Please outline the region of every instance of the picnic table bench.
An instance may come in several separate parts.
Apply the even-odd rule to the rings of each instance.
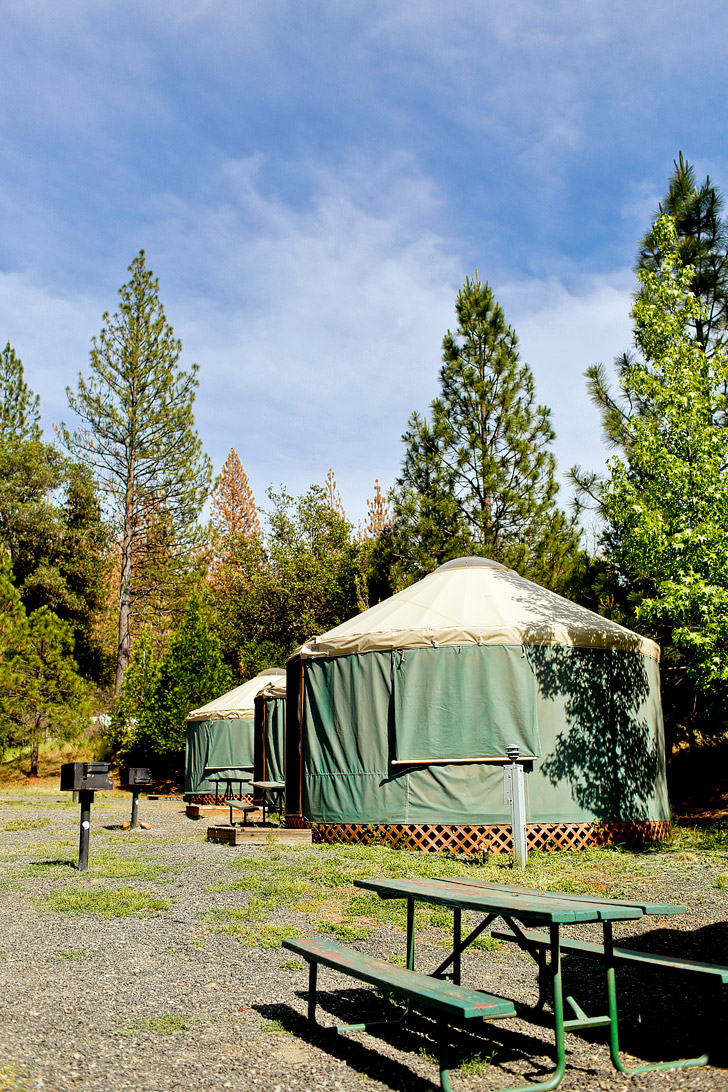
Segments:
[[[640,950],[620,947],[612,947],[612,954],[615,963],[631,963],[657,967],[675,971],[700,974],[724,984],[728,984],[728,967],[668,955],[648,953]],[[561,950],[572,951],[589,956],[603,958],[605,953],[603,944],[563,937],[561,941]],[[544,948],[550,944],[550,939],[546,934],[523,929],[523,937],[535,947]],[[491,936],[501,940],[518,942],[519,938],[514,933],[507,930],[491,930]]]
[[[439,1066],[442,1087],[448,1090],[449,1060],[445,1028],[448,1022],[459,1022],[491,1020],[517,1016],[514,1004],[508,999],[481,991],[470,989],[372,957],[323,937],[285,939],[282,946],[302,957],[309,965],[308,1017],[311,1024],[316,1025],[317,985],[317,969],[320,964],[391,993],[407,1002],[405,1012],[395,1020],[336,1026],[335,1031],[367,1030],[369,1026],[401,1023],[408,1015],[411,1003],[435,1010],[438,1026]]]
[[[260,810],[258,805],[244,803],[238,800],[228,799],[225,802],[229,808],[229,822],[231,827],[235,825],[233,818],[233,809],[243,813],[243,825],[247,825],[248,817],[248,813]]]

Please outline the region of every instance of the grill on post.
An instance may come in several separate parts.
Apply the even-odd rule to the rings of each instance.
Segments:
[[[123,770],[120,777],[120,788],[127,790],[132,792],[131,829],[136,829],[138,820],[138,795],[144,789],[150,789],[153,785],[150,768],[135,768],[131,767]]]
[[[113,790],[113,784],[109,778],[110,764],[101,762],[77,762],[62,764],[60,790],[78,793],[81,807],[78,870],[85,871],[88,867],[89,838],[90,828],[90,807],[93,802],[95,790]]]

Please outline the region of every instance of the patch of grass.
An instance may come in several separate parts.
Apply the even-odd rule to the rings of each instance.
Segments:
[[[285,925],[275,925],[267,923],[262,926],[244,942],[249,946],[273,949],[281,947],[283,939],[291,939],[301,936],[300,930],[293,926]]]
[[[505,942],[497,938],[493,937],[489,934],[483,933],[471,943],[470,948],[483,951],[492,952],[498,951],[505,946]]]
[[[284,1035],[290,1035],[294,1033],[284,1025],[282,1021],[276,1019],[267,1021],[264,1025],[264,1031],[265,1031],[271,1034]]]
[[[71,961],[81,959],[87,956],[88,952],[78,949],[72,949],[68,950],[60,950],[56,953],[60,961]]]
[[[278,965],[282,968],[280,969],[285,969],[293,971],[301,971],[305,969],[305,965],[298,960],[291,958]]]
[[[407,962],[405,956],[394,952],[390,952],[387,958],[388,962],[392,963],[394,965],[398,966],[405,967]]]
[[[728,886],[728,873],[719,873],[716,877],[714,886],[718,890],[725,890]]]
[[[26,865],[19,871],[18,875],[25,878],[37,876],[59,875],[66,874],[71,869],[76,869],[76,859],[69,857],[50,858],[49,859],[34,861]]]
[[[108,889],[60,891],[47,894],[41,902],[46,908],[57,913],[94,914],[106,919],[113,917],[121,917],[152,912],[155,913],[168,910],[170,905],[168,901],[154,897],[149,892],[138,892],[126,887],[118,889]]]
[[[35,818],[17,819],[13,819],[6,821],[0,829],[5,832],[39,830],[50,825],[50,819],[46,817],[33,817]]]
[[[337,937],[341,941],[348,943],[371,936],[374,930],[370,927],[364,926],[355,926],[348,923],[328,920],[320,920],[317,924],[318,929],[324,933],[330,933]]]
[[[175,871],[171,866],[150,862],[136,857],[117,857],[112,855],[94,853],[92,848],[89,859],[89,866],[84,875],[86,879],[104,879],[137,880],[162,883],[167,882]],[[25,866],[21,874],[26,877],[57,874],[76,866],[76,858],[59,857],[57,858],[35,861]]]
[[[191,1025],[189,1019],[181,1014],[163,1014],[158,1016],[147,1018],[140,1018],[128,1025],[121,1031],[121,1035],[131,1035],[139,1031],[143,1031],[166,1035],[170,1035],[189,1030]]]
[[[137,857],[119,857],[111,855],[92,854],[90,858],[88,873],[91,877],[119,879],[136,879],[154,882],[167,882],[175,870],[170,866],[148,861]]]
[[[16,1067],[5,1064],[0,1067],[0,1092],[26,1092],[29,1088],[28,1078]]]
[[[245,909],[213,910],[202,916],[208,923],[212,932],[231,935],[247,946],[267,948],[279,948],[283,940],[301,936],[300,930],[293,925],[280,925],[259,921],[253,921],[247,916]]]
[[[484,1075],[490,1065],[492,1065],[497,1056],[497,1051],[493,1050],[485,1055],[479,1052],[461,1060],[459,1066],[460,1071],[467,1076],[480,1076]]]

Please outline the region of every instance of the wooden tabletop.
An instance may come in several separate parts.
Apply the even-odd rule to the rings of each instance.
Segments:
[[[541,891],[509,885],[490,884],[451,879],[356,879],[354,885],[375,892],[384,898],[410,898],[435,904],[485,913],[493,913],[528,922],[555,923],[596,922],[600,921],[637,919],[648,913],[685,912],[685,907],[668,908],[665,904],[630,903],[550,891]]]
[[[251,783],[252,787],[265,790],[273,791],[285,789],[285,782],[269,781],[252,781]]]

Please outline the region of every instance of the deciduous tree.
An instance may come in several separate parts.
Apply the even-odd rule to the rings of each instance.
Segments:
[[[669,669],[679,676],[672,684],[675,727],[690,730],[696,726],[725,729],[725,699],[728,669],[728,430],[717,422],[725,414],[728,356],[719,346],[709,352],[693,334],[706,305],[693,293],[694,271],[683,264],[675,225],[669,217],[659,217],[650,242],[656,265],[639,270],[641,290],[633,308],[637,353],[619,381],[625,398],[638,399],[642,408],[629,422],[629,433],[622,453],[610,459],[608,478],[601,492],[602,510],[607,524],[606,547],[613,565],[641,592],[635,610],[637,623],[662,639]]]

